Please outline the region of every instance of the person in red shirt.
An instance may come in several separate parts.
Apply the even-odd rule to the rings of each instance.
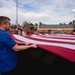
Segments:
[[[34,34],[34,32],[30,30],[27,30],[26,35],[30,36],[30,35]]]

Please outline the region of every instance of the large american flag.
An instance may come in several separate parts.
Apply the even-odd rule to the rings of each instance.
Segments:
[[[34,43],[35,44],[40,48],[45,49],[43,50],[47,50],[47,51],[59,56],[72,62],[75,62],[75,35],[67,34],[37,34],[39,35],[34,34],[30,36],[22,36],[15,34],[12,35],[12,36],[14,40],[16,40],[24,42],[28,42],[32,44]]]

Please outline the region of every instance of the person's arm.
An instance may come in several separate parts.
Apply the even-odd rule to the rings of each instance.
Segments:
[[[26,45],[19,45],[14,41],[16,40],[13,40],[9,34],[5,33],[4,33],[2,37],[2,41],[4,44],[6,46],[11,49],[16,50],[14,51],[19,51],[24,50],[30,48],[37,48],[36,44],[29,44],[29,46],[26,42]],[[25,42],[24,41],[24,43],[25,43]]]
[[[36,44],[26,45],[17,45],[17,44],[11,48],[16,51],[20,51],[30,48],[37,48]]]

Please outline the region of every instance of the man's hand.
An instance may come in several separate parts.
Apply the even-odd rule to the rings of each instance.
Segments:
[[[37,48],[37,46],[38,45],[34,44],[29,45],[33,48]]]
[[[26,46],[30,44],[31,43],[26,42],[24,43]]]

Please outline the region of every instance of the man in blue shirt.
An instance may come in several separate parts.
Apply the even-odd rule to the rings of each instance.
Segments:
[[[26,50],[24,49],[33,48],[37,48],[36,44],[28,45],[18,45],[11,37],[7,32],[8,31],[11,24],[10,23],[10,18],[9,18],[5,16],[0,16],[0,74],[3,75],[12,75],[13,69],[14,71],[17,65],[17,51]],[[9,72],[10,72],[10,73],[9,74]]]

